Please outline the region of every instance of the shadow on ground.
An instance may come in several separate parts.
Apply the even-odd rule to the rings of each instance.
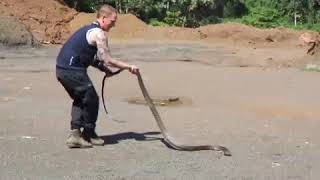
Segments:
[[[156,137],[152,137],[148,135],[155,135],[162,134],[159,132],[147,132],[143,133],[129,132],[124,132],[122,133],[121,133],[109,135],[100,136],[105,142],[105,144],[116,144],[123,140],[133,139],[137,141],[149,141],[162,140],[162,138]]]

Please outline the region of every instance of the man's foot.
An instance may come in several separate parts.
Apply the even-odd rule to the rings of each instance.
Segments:
[[[83,139],[84,139],[89,142],[93,145],[102,146],[104,145],[104,140],[97,135],[95,131],[96,130],[91,129],[93,130],[89,129],[88,131],[88,129],[84,129],[82,133],[82,135]]]
[[[70,148],[88,148],[92,147],[92,144],[89,142],[85,140],[81,137],[81,133],[80,129],[75,129],[71,130],[70,134],[66,142],[67,146]]]

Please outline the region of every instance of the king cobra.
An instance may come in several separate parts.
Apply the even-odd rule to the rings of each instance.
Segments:
[[[138,70],[137,76],[139,85],[145,100],[151,111],[163,136],[166,143],[172,148],[176,150],[185,151],[192,151],[207,150],[222,151],[225,156],[231,156],[231,153],[228,148],[218,145],[189,145],[179,144],[176,142],[174,142],[172,137],[170,137],[164,124],[147,90],[145,86],[141,75],[139,71]],[[103,104],[106,114],[107,112],[105,105],[104,97],[103,92],[104,91],[105,79],[121,72],[123,70],[119,70],[115,72],[107,72],[102,81],[102,91],[101,93],[102,95]]]

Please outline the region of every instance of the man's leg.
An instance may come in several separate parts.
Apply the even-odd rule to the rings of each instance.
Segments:
[[[84,121],[82,117],[83,112],[82,112],[83,107],[82,100],[80,99],[74,99],[72,106],[71,115],[71,130],[74,129],[79,129],[83,127],[84,125]]]
[[[84,139],[90,142],[94,145],[100,145],[100,146],[104,145],[104,140],[100,138],[99,137],[96,133],[95,130],[99,107],[99,98],[95,89],[92,85],[91,87],[88,87],[88,89],[83,100],[83,112],[82,116],[84,120],[84,129],[82,135]]]
[[[74,101],[73,102],[71,114],[72,118],[71,123],[71,131],[66,143],[69,148],[83,148],[92,147],[92,144],[86,141],[81,137],[81,133],[80,128],[83,127],[83,122],[82,113],[83,103],[82,103],[84,96],[85,93],[81,91],[78,91],[79,87],[83,87],[83,83],[82,78],[87,73],[83,72],[78,72],[59,69],[57,69],[57,78],[58,80],[63,86],[70,96]]]
[[[98,116],[99,106],[99,98],[95,89],[93,86],[88,86],[85,94],[82,100],[83,107],[82,108],[82,116],[84,121],[82,122],[84,123],[83,125],[85,129],[95,129]]]

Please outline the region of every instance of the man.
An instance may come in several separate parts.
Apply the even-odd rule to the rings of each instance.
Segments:
[[[96,53],[102,63],[97,63],[104,67],[99,66],[100,70],[106,69],[109,66],[127,70],[136,75],[139,69],[135,66],[119,61],[112,58],[109,51],[107,35],[110,29],[114,26],[117,19],[117,13],[115,9],[108,5],[104,5],[98,10],[97,17],[97,21],[87,26],[81,28],[71,36],[61,49],[57,58],[56,71],[57,78],[73,100],[71,116],[71,131],[66,143],[69,148],[81,148],[92,147],[92,145],[104,145],[103,139],[99,138],[95,131],[99,105],[99,99],[96,91],[87,73],[88,65],[98,64],[93,61]]]

